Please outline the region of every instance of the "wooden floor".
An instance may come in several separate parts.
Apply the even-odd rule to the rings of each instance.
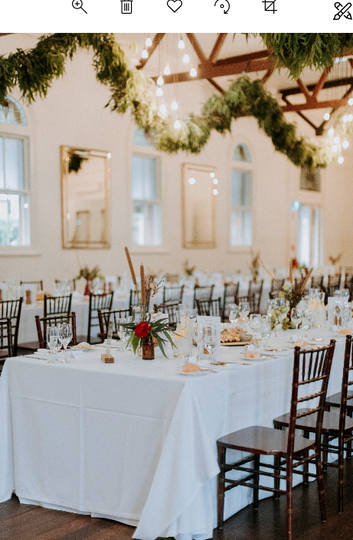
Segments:
[[[45,509],[40,507],[20,504],[15,495],[11,500],[0,504],[0,540],[130,540],[134,531],[131,527],[112,521]],[[345,510],[343,515],[337,515],[336,485],[336,470],[330,468],[326,482],[328,519],[326,523],[321,523],[319,514],[316,482],[312,482],[308,487],[298,486],[294,491],[294,540],[353,540],[353,459],[346,464],[346,477]],[[258,511],[254,511],[251,505],[235,515],[225,523],[223,531],[214,531],[214,540],[275,540],[285,539],[285,521],[286,503],[284,495],[280,500],[268,499],[260,502]]]

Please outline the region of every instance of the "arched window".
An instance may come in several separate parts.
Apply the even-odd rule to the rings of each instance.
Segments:
[[[147,139],[142,129],[136,128],[133,139],[134,146],[132,160],[132,168],[131,193],[133,206],[132,221],[132,243],[136,246],[158,246],[162,245],[162,212],[161,189],[160,166],[160,158],[153,146]]]
[[[253,242],[252,221],[252,162],[250,150],[245,143],[241,143],[236,146],[233,156],[231,183],[231,208],[230,231],[230,246],[251,246]]]
[[[0,246],[29,246],[31,242],[30,237],[30,199],[28,165],[28,139],[26,135],[27,122],[23,109],[16,100],[11,97],[7,96],[4,105],[0,106]]]

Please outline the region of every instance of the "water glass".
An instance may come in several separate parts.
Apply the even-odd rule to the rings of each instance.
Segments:
[[[59,339],[59,330],[57,326],[51,325],[52,326],[47,326],[47,344],[50,350],[50,353],[54,355],[55,354],[59,351],[60,346]]]
[[[291,315],[291,319],[295,326],[296,331],[303,317],[303,313],[302,310],[296,307],[294,308],[292,308]]]
[[[343,325],[347,328],[349,325],[352,319],[352,308],[350,303],[345,303],[347,304],[343,304],[341,309],[342,317],[342,321]]]
[[[237,305],[235,304],[229,304],[229,320],[232,325],[237,323],[239,318],[239,309]]]
[[[261,323],[261,315],[259,314],[251,314],[250,317],[249,325],[250,327],[254,332],[254,346],[257,347],[256,334],[260,329]]]
[[[312,313],[310,309],[304,311],[302,321],[302,327],[305,332],[304,335],[304,337],[308,337],[308,333],[309,331],[312,327]]]
[[[262,315],[261,318],[260,328],[261,336],[263,343],[264,346],[267,346],[268,340],[271,334],[271,317],[267,315]]]
[[[250,307],[249,303],[245,301],[241,301],[240,303],[239,301],[239,306],[240,316],[241,316],[243,320],[247,317],[250,311]]]
[[[217,346],[217,339],[216,326],[212,324],[206,324],[208,325],[203,328],[203,342],[204,346],[208,352],[210,361],[213,363],[217,362],[214,356],[214,353]]]

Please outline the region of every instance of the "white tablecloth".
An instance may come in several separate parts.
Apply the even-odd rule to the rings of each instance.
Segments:
[[[243,366],[240,351],[233,347],[222,352],[222,359],[232,359],[240,363],[197,376],[180,375],[179,359],[164,359],[160,354],[154,362],[144,361],[129,353],[115,352],[115,364],[102,364],[98,351],[90,351],[68,364],[50,364],[43,360],[20,357],[7,360],[0,379],[0,501],[8,500],[13,492],[24,502],[111,518],[137,527],[133,538],[152,540],[160,536],[177,538],[183,540],[211,538],[216,524],[216,476],[218,472],[216,445],[217,438],[237,429],[252,425],[272,426],[273,418],[288,411],[292,372],[292,350],[280,358],[253,361]],[[241,487],[227,494],[225,516],[230,515],[253,501],[251,489]],[[340,390],[344,342],[339,342],[336,348],[330,386],[330,393]]]

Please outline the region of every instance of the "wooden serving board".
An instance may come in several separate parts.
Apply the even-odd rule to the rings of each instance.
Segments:
[[[221,343],[221,346],[242,346],[249,345],[255,343],[252,341],[242,341],[238,342],[229,342]]]

